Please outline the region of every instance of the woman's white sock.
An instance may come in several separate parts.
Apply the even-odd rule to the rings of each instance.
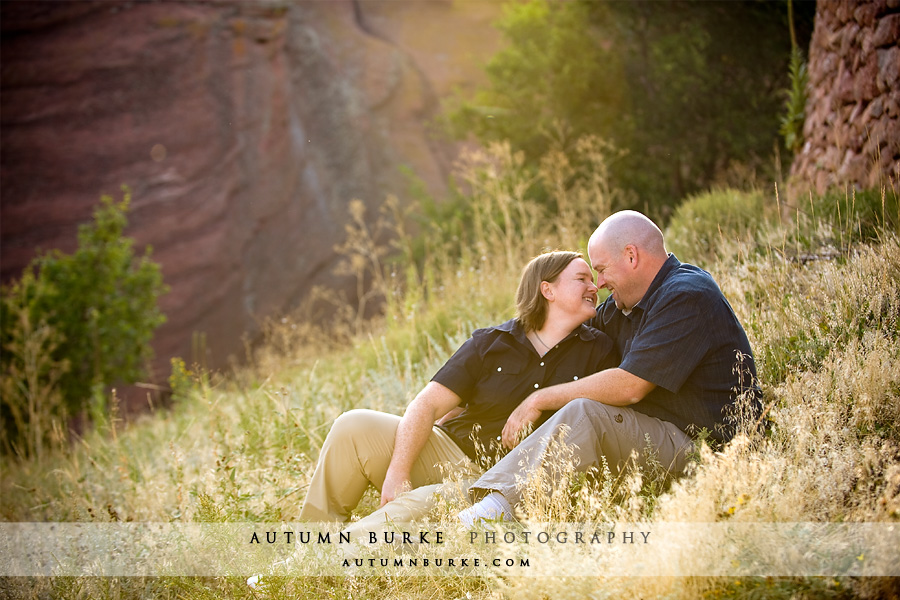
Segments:
[[[482,520],[493,521],[498,520],[509,521],[513,520],[513,511],[511,505],[501,493],[494,491],[469,508],[459,513],[458,518],[466,527],[470,528],[474,527],[477,522]]]

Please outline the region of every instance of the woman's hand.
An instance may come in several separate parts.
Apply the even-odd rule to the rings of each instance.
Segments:
[[[541,417],[541,410],[534,407],[535,392],[530,395],[511,413],[502,431],[501,438],[502,445],[509,450],[513,448],[525,437],[530,427]]]
[[[403,493],[411,490],[411,483],[408,475],[401,474],[397,473],[389,468],[386,474],[381,493],[380,507],[394,500]]]
[[[428,383],[409,405],[397,428],[393,453],[382,486],[380,507],[393,500],[402,493],[411,489],[410,475],[414,464],[428,440],[435,422],[440,416],[445,415],[460,404],[460,397],[451,390],[433,381]]]

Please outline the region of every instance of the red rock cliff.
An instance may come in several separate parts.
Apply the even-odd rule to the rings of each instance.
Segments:
[[[258,318],[296,304],[314,283],[333,283],[334,244],[342,240],[348,200],[359,198],[374,207],[390,192],[402,195],[407,185],[398,167],[406,164],[440,194],[455,148],[431,138],[426,131],[439,99],[452,87],[480,79],[482,62],[495,51],[499,37],[489,24],[499,14],[496,2],[329,1],[325,2],[104,2],[2,2],[2,277],[16,278],[38,249],[74,249],[77,224],[89,220],[102,192],[118,196],[120,185],[129,184],[134,194],[129,231],[140,248],[149,243],[171,289],[161,304],[169,319],[156,336],[157,376],[165,377],[171,355],[190,358],[192,332],[205,332],[211,365],[221,365],[228,354],[241,354],[241,335],[254,330]]]

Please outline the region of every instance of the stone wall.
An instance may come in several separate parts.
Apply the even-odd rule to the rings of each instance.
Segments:
[[[811,187],[820,194],[833,185],[851,185],[866,188],[888,183],[890,177],[896,183],[900,174],[900,24],[900,0],[853,1],[849,0],[819,0],[809,52],[810,95],[806,105],[806,117],[803,133],[805,144],[793,163],[791,171],[794,193],[803,193]]]

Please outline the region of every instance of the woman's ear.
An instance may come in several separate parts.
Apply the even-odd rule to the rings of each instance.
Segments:
[[[546,281],[542,281],[540,290],[542,295],[549,301],[553,301],[554,297],[553,291],[550,283]]]

